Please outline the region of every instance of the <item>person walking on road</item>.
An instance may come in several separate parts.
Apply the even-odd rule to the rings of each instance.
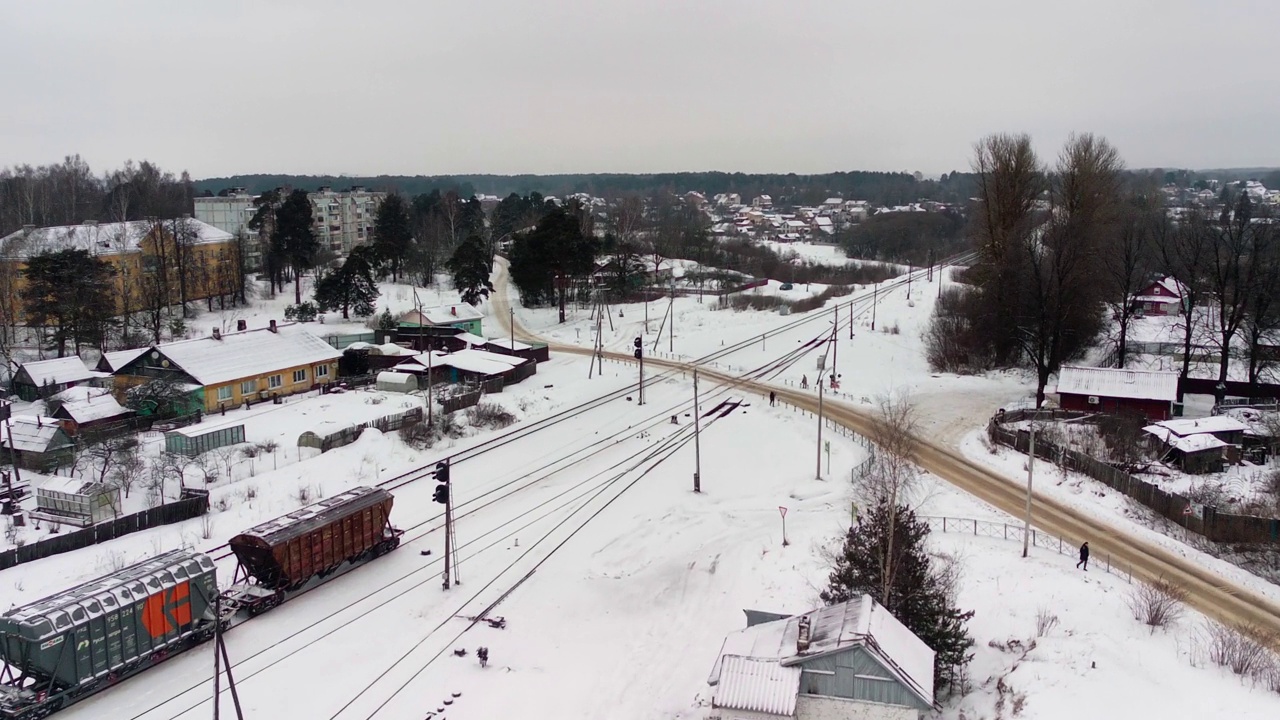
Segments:
[[[1090,553],[1089,544],[1086,540],[1081,546],[1079,552],[1079,560],[1076,566],[1078,568],[1082,568],[1086,572]]]
[[[775,406],[776,402],[776,392],[772,391],[769,394],[769,398],[770,406]]]
[[[801,389],[808,389],[808,384],[807,375],[802,376],[800,385]]]

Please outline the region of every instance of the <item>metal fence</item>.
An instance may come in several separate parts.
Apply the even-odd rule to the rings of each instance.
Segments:
[[[1215,542],[1253,544],[1280,544],[1280,519],[1222,513],[1212,506],[1201,506],[1198,513],[1192,500],[1178,493],[1171,493],[1086,454],[1037,438],[1034,455],[1058,466],[1082,473],[1122,493],[1161,516],[1188,530]],[[1019,452],[1027,453],[1030,440],[1028,431],[1015,431],[1004,428],[1001,424],[1031,419],[1040,420],[1054,419],[1072,415],[1063,411],[1042,411],[1012,410],[992,418],[988,425],[988,435],[992,441],[1013,448]]]
[[[932,531],[947,533],[956,533],[1023,543],[1025,529],[1022,525],[976,519],[935,516],[922,516]],[[1034,547],[1054,551],[1060,555],[1076,556],[1079,544],[1085,539],[1065,538],[1033,528],[1031,528],[1030,544]],[[1093,564],[1132,583],[1133,577],[1132,567],[1115,561],[1109,553],[1092,553],[1090,559]]]
[[[189,496],[177,501],[95,525],[91,527],[59,535],[0,553],[0,570],[42,558],[87,547],[145,529],[184,521],[207,513],[209,508],[208,492],[186,488],[183,494]]]

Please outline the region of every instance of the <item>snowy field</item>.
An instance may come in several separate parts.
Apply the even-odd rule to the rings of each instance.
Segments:
[[[706,713],[711,691],[705,682],[724,635],[744,626],[743,608],[796,613],[815,607],[828,573],[824,553],[839,547],[856,503],[849,474],[865,457],[863,446],[840,434],[824,433],[832,448],[815,479],[816,419],[792,408],[702,382],[701,494],[691,492],[696,450],[690,439],[692,384],[685,373],[666,373],[638,407],[633,394],[566,418],[549,428],[459,462],[453,468],[461,583],[442,591],[440,517],[430,478],[399,486],[393,520],[407,535],[396,552],[340,576],[229,632],[227,642],[247,716],[332,720],[534,717],[696,720]],[[969,628],[976,641],[968,692],[946,702],[940,716],[949,720],[995,718],[1274,717],[1280,697],[1206,663],[1204,619],[1190,610],[1176,627],[1152,633],[1133,618],[1125,602],[1132,585],[1122,576],[1074,569],[1074,557],[1038,547],[1024,560],[1019,542],[938,530],[931,547],[962,562],[959,604],[976,612]],[[590,380],[587,358],[556,354],[532,378],[493,397],[521,420],[509,430],[483,431],[424,450],[409,449],[396,435],[368,431],[353,445],[292,462],[213,487],[210,521],[192,520],[0,572],[6,606],[21,604],[167,549],[185,546],[211,552],[246,527],[300,507],[302,494],[332,495],[354,486],[386,481],[636,382],[634,364],[609,362]],[[1024,457],[1002,449],[993,457],[976,433],[995,408],[1027,397],[1027,377],[1010,373],[978,378],[930,374],[921,355],[921,337],[938,285],[915,282],[909,300],[905,287],[875,293],[875,332],[867,290],[837,301],[853,310],[853,339],[842,324],[835,364],[842,386],[827,399],[866,407],[887,391],[907,390],[919,406],[925,434],[963,446],[967,454],[1013,477],[1022,477]],[[605,348],[625,353],[639,334],[649,354],[701,358],[753,337],[756,341],[712,363],[721,370],[768,368],[779,385],[817,379],[813,352],[789,366],[771,364],[831,330],[825,317],[785,330],[798,316],[713,309],[712,300],[677,299],[674,346],[656,334],[666,302],[650,303],[650,333],[646,335],[641,304],[613,308]],[[58,714],[70,720],[175,720],[210,716],[211,665],[206,645]],[[1196,551],[1135,523],[1122,500],[1083,480],[1038,464],[1037,488],[1188,556]],[[931,477],[912,500],[923,514],[1019,525],[1017,521]],[[555,342],[592,346],[590,310],[575,308],[562,326],[551,309],[516,310],[521,325]],[[289,422],[245,414],[246,430],[287,438],[350,407],[309,408],[309,400],[287,405]],[[1275,597],[1277,589],[1226,563],[1202,556],[1205,566]],[[1036,638],[1036,615],[1042,611],[1058,616],[1056,627]],[[507,620],[503,630],[470,620],[481,612]],[[489,668],[481,669],[474,656],[478,646],[491,648]],[[218,573],[226,585],[234,565],[224,559]],[[500,336],[499,323],[490,316],[485,333]],[[785,547],[779,507],[787,507]]]
[[[797,242],[787,243],[763,239],[759,244],[772,250],[785,260],[831,265],[881,266],[890,268],[898,272],[907,272],[907,266],[892,263],[848,257],[843,248],[838,245],[832,244],[805,242]]]

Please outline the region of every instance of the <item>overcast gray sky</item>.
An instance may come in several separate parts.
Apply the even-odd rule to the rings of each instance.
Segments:
[[[5,99],[0,106],[0,165],[52,162],[78,151],[99,171],[133,157],[199,177],[252,172],[399,174],[716,170],[820,172],[846,169],[946,171],[967,168],[972,141],[994,131],[1026,131],[1049,156],[1072,130],[1090,130],[1112,139],[1132,167],[1280,166],[1280,3],[1275,0],[973,0],[860,2],[853,0],[487,0],[334,2],[327,0],[188,1],[0,0]]]

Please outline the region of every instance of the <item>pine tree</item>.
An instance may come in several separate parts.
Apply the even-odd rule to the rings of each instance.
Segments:
[[[314,267],[316,255],[320,248],[312,229],[312,207],[306,191],[294,190],[276,211],[275,223],[272,233],[272,253],[281,255],[293,270],[295,283],[295,304],[301,304],[301,277],[304,272]]]
[[[528,305],[536,305],[554,298],[558,302],[560,323],[565,321],[565,306],[571,279],[589,274],[600,243],[595,238],[584,235],[577,217],[560,207],[553,207],[539,222],[534,231],[519,237],[513,242],[510,257],[510,272],[512,280],[520,290],[522,300]]]
[[[954,681],[956,672],[973,657],[968,651],[973,643],[967,632],[966,623],[973,615],[973,611],[962,611],[954,606],[946,578],[930,559],[925,544],[930,531],[929,526],[907,507],[880,503],[858,518],[857,524],[849,530],[841,553],[830,575],[828,588],[819,595],[827,605],[843,602],[868,594],[888,610],[935,652],[935,688]],[[886,572],[891,576],[885,583]]]
[[[68,341],[76,353],[82,344],[101,347],[108,330],[114,323],[113,316],[117,305],[113,279],[114,273],[112,266],[92,256],[86,250],[70,249],[52,253],[46,253],[30,258],[25,269],[27,284],[20,293],[28,325],[49,330],[51,343],[60,358],[66,356]]]
[[[374,276],[373,261],[374,252],[369,246],[360,246],[353,249],[341,268],[327,274],[317,281],[314,291],[315,302],[323,311],[341,309],[344,319],[349,319],[351,311],[358,316],[370,316],[375,310],[374,303],[379,295],[379,290]]]
[[[413,239],[408,208],[402,196],[394,193],[387,196],[379,205],[376,215],[373,236],[373,246],[381,259],[391,271],[393,281],[398,281],[402,266],[410,251]]]
[[[473,306],[477,305],[482,299],[488,297],[493,288],[490,278],[492,270],[492,260],[484,240],[479,234],[472,233],[465,241],[460,244],[447,264],[452,276],[454,286],[461,294],[462,301]]]

